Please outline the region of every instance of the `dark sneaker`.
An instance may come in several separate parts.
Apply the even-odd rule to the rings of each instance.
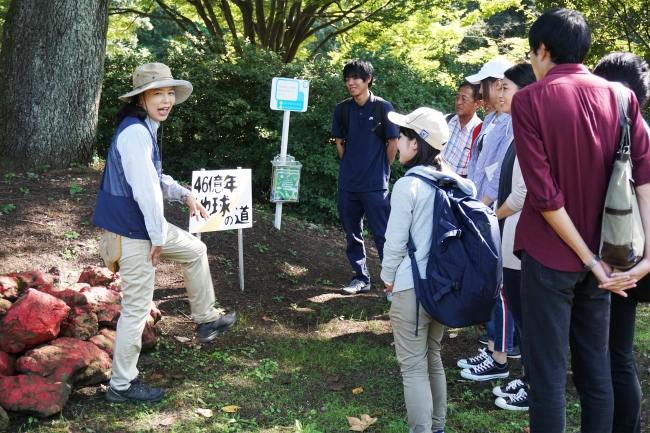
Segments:
[[[457,366],[463,369],[466,369],[477,366],[489,358],[491,359],[491,355],[489,351],[485,348],[479,348],[479,355],[465,359],[465,358],[457,360]]]
[[[237,321],[237,316],[235,312],[228,312],[214,321],[197,325],[197,331],[200,343],[207,343],[211,342],[220,334],[234,327]]]
[[[516,395],[508,397],[500,397],[496,399],[495,404],[499,407],[506,410],[519,411],[528,411],[529,409],[526,389],[522,387]]]
[[[485,333],[478,337],[479,344],[480,343],[486,345],[488,344],[488,340],[487,333]]]
[[[516,379],[511,381],[505,386],[498,386],[493,389],[493,393],[498,397],[510,397],[516,395],[520,389],[527,388],[527,384],[520,379]]]
[[[517,359],[521,358],[521,354],[519,346],[514,346],[512,350],[507,352],[507,357],[513,359]]]
[[[369,284],[356,279],[354,279],[348,286],[342,289],[343,294],[351,295],[361,293],[365,293],[369,292],[370,288]]]
[[[460,375],[464,378],[477,381],[483,381],[501,378],[505,378],[509,376],[509,367],[507,363],[502,367],[498,367],[493,359],[490,355],[487,359],[477,366],[467,369],[463,369]]]
[[[121,403],[129,400],[143,402],[156,402],[161,400],[164,396],[164,390],[161,388],[150,388],[142,383],[138,378],[131,381],[131,386],[126,391],[118,391],[111,387],[110,386],[105,396],[107,401],[114,403]]]

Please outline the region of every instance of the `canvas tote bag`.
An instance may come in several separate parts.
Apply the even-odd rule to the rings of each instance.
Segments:
[[[632,164],[630,152],[630,144],[629,94],[620,83],[613,83],[615,85],[620,116],[621,130],[621,138],[607,192],[604,208],[600,249],[600,258],[614,268],[623,271],[630,269],[643,258],[645,243],[645,237],[639,211],[634,181],[632,175]]]

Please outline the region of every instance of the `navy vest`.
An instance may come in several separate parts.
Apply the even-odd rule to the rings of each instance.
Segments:
[[[160,179],[162,174],[161,161],[159,149],[151,130],[144,122],[135,117],[126,117],[120,124],[114,135],[109,149],[104,171],[99,189],[92,224],[128,238],[150,240],[146,227],[144,217],[133,195],[132,189],[125,177],[120,153],[117,148],[117,139],[124,129],[135,124],[140,124],[150,132],[152,143],[152,161]]]

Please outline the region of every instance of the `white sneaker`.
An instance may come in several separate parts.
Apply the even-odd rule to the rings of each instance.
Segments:
[[[369,284],[358,280],[354,278],[348,286],[342,289],[343,294],[351,295],[359,293],[365,293],[369,292],[370,288]]]

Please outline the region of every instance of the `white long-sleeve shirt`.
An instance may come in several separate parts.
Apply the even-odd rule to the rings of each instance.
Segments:
[[[120,154],[125,177],[132,189],[134,198],[144,216],[146,228],[153,246],[162,246],[166,243],[167,223],[164,215],[163,196],[172,201],[181,202],[180,197],[190,192],[181,186],[170,176],[163,174],[160,180],[152,161],[153,148],[152,143],[152,134],[155,140],[160,123],[148,117],[144,120],[148,129],[140,124],[131,125],[122,131],[117,140],[117,148]],[[162,192],[160,187],[162,183]]]

